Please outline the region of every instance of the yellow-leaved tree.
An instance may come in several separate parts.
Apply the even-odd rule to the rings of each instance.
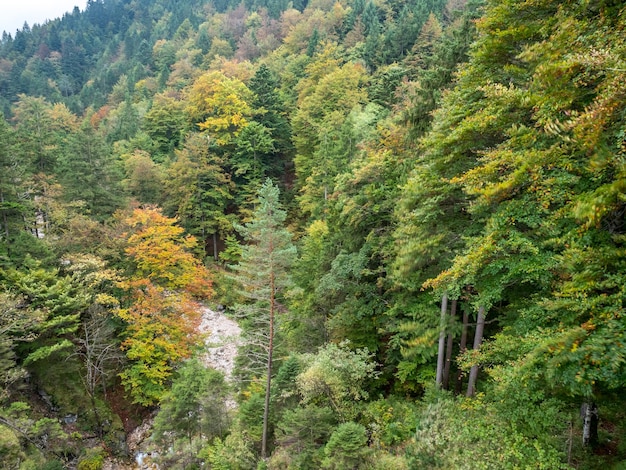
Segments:
[[[254,95],[243,82],[236,78],[229,78],[221,72],[213,71],[200,76],[188,90],[188,105],[187,112],[189,117],[202,131],[206,131],[211,138],[219,145],[228,145],[248,123],[252,115],[252,109],[250,105]]]
[[[197,243],[194,237],[184,235],[184,230],[176,225],[176,219],[165,217],[157,207],[137,208],[125,221],[133,232],[125,234],[127,245],[125,252],[130,256],[133,266],[133,273],[121,285],[127,292],[127,305],[119,311],[120,318],[126,322],[126,338],[121,345],[131,363],[121,375],[124,386],[134,402],[147,406],[158,403],[165,392],[171,375],[177,363],[190,356],[194,347],[202,339],[198,329],[201,318],[198,301],[209,297],[212,292],[208,272],[192,252]]]

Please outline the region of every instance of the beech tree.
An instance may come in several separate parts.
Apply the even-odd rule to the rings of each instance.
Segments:
[[[277,323],[276,316],[282,307],[280,301],[285,290],[290,284],[289,268],[295,260],[296,250],[291,241],[292,235],[284,226],[286,213],[281,207],[278,188],[268,178],[259,191],[259,197],[252,221],[237,228],[247,243],[242,247],[241,260],[238,265],[232,267],[242,288],[242,294],[249,302],[236,306],[236,312],[241,320],[246,344],[243,351],[249,362],[248,366],[251,374],[258,376],[264,373],[266,378],[261,457],[265,458],[267,453],[270,395],[271,383],[273,372],[273,356]]]
[[[192,121],[202,130],[207,132],[211,139],[215,140],[218,145],[225,145],[230,143],[248,123],[252,112],[250,105],[253,95],[243,82],[236,78],[228,78],[221,72],[213,71],[200,76],[190,87],[188,93],[188,104],[187,113]]]
[[[352,110],[365,100],[365,94],[361,87],[361,83],[365,76],[363,65],[350,63],[340,66],[334,56],[336,52],[333,47],[329,46],[307,69],[309,77],[300,83],[298,108],[293,116],[294,142],[297,154],[294,160],[297,174],[301,187],[301,208],[306,212],[318,218],[322,215],[330,195],[334,189],[334,178],[340,173],[346,170],[348,163],[355,153],[353,130],[349,117]]]
[[[191,252],[196,246],[195,237],[183,235],[184,230],[176,225],[176,220],[163,216],[157,208],[135,209],[126,222],[135,231],[128,236],[126,252],[132,259],[135,269],[129,280],[119,283],[127,292],[126,305],[118,311],[119,317],[126,322],[126,337],[121,346],[132,364],[121,374],[122,382],[136,403],[151,405],[157,403],[167,390],[167,385],[176,364],[191,355],[193,347],[201,340],[197,328],[200,321],[199,309],[195,299],[208,297],[211,293],[211,286],[207,271]]]

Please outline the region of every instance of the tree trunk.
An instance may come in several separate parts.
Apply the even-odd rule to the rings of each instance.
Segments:
[[[477,321],[474,339],[473,349],[478,351],[482,342],[485,320],[484,311],[484,307],[480,306],[477,317]],[[468,383],[467,396],[470,397],[474,395],[475,391],[475,386],[477,378],[478,372],[478,364],[471,367]]]
[[[584,403],[581,407],[581,416],[583,420],[583,446],[588,446],[595,447],[598,443],[598,412],[597,405],[593,402],[589,401]]]
[[[218,262],[218,257],[217,238],[217,233],[213,233],[213,253],[214,261]]]
[[[444,359],[445,351],[445,331],[447,310],[447,306],[448,300],[447,293],[444,293],[442,298],[441,305],[441,312],[439,328],[439,338],[437,362],[436,379],[436,383],[437,389],[441,387],[443,380]]]
[[[96,392],[88,391],[89,396],[96,421],[96,435],[102,440],[104,431],[102,421],[98,409],[94,393]]]
[[[469,316],[467,311],[463,311],[463,324],[462,333],[460,341],[460,345],[459,349],[460,353],[464,353],[466,349],[467,345],[468,326],[469,322]],[[460,394],[462,390],[463,374],[462,370],[458,370],[456,379],[456,383],[455,390],[456,394]]]
[[[267,367],[267,373],[264,410],[262,436],[261,451],[261,458],[264,459],[267,457],[267,449],[268,427],[269,416],[270,396],[272,369],[273,343],[274,335],[275,294],[275,277],[274,272],[270,272],[270,301],[269,324],[268,358]]]
[[[8,220],[6,210],[2,209],[2,214],[4,229],[6,240],[7,246],[9,243],[9,235]],[[5,201],[4,198],[4,194],[1,190],[0,192],[0,201],[3,205]]]
[[[448,334],[447,341],[445,359],[443,375],[443,388],[447,390],[449,387],[449,380],[451,364],[452,353],[454,336],[451,331]],[[457,299],[452,300],[450,316],[453,319],[456,315],[457,303]]]

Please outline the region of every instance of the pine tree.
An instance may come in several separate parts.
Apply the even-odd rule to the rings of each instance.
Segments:
[[[263,371],[263,360],[266,359],[265,371],[266,379],[261,456],[265,459],[267,450],[270,389],[271,385],[274,345],[276,329],[276,315],[281,307],[279,302],[281,294],[290,283],[289,269],[295,259],[296,251],[291,241],[292,235],[284,226],[286,215],[279,202],[279,190],[268,178],[259,191],[259,199],[252,221],[237,228],[248,244],[243,247],[240,263],[232,268],[236,271],[236,277],[243,289],[243,295],[248,299],[248,303],[237,306],[236,310],[242,321],[243,332],[247,342],[245,352],[249,360],[249,366],[252,373],[260,375]]]

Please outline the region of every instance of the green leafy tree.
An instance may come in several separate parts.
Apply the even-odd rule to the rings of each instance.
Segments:
[[[142,127],[157,145],[159,155],[165,156],[170,155],[175,148],[177,148],[182,141],[182,133],[185,127],[184,102],[173,97],[167,94],[160,94],[155,96],[151,107],[144,117],[142,123]]]
[[[35,264],[28,269],[19,270],[11,270],[3,273],[3,283],[24,297],[26,307],[29,311],[43,316],[42,320],[37,326],[37,339],[24,345],[20,353],[26,365],[38,361],[46,359],[56,353],[69,351],[72,346],[72,342],[68,338],[77,331],[80,323],[80,317],[89,304],[89,296],[85,290],[69,276],[61,274],[58,269],[48,270]]]
[[[32,204],[19,195],[24,194],[24,185],[27,173],[26,166],[17,155],[15,146],[17,137],[15,132],[2,117],[0,121],[0,139],[3,143],[0,147],[0,214],[2,227],[1,231],[2,235],[1,244],[5,258],[5,262],[12,258],[12,245],[18,235],[23,229],[23,220],[28,218],[32,210]]]
[[[63,188],[63,201],[73,203],[82,202],[84,206],[83,210],[92,217],[102,221],[111,216],[123,203],[121,186],[121,167],[117,165],[105,142],[86,119],[82,124],[79,131],[72,135],[67,154],[62,155],[57,162],[56,170]]]
[[[189,89],[187,112],[193,123],[195,124],[219,145],[225,145],[230,143],[248,123],[252,112],[250,105],[252,98],[252,93],[245,84],[238,79],[226,77],[223,73],[215,71],[200,76]]]
[[[256,113],[254,120],[265,127],[270,131],[276,151],[282,159],[282,162],[274,161],[270,162],[270,176],[279,177],[284,170],[284,166],[292,155],[293,149],[291,130],[283,99],[279,93],[279,89],[281,84],[279,78],[273,74],[267,65],[261,64],[255,74],[249,81],[248,85],[254,96],[251,104]]]
[[[231,433],[223,440],[217,438],[212,446],[207,449],[207,461],[211,466],[217,470],[253,470],[257,468],[256,461],[253,451],[249,447],[241,434],[237,433]]]
[[[122,155],[126,177],[123,183],[129,193],[141,203],[156,204],[162,199],[163,177],[162,169],[153,161],[150,155],[145,152],[137,150],[132,155]]]
[[[350,138],[350,127],[343,125],[351,111],[365,99],[365,94],[360,86],[365,72],[359,64],[347,64],[339,66],[333,56],[333,51],[330,47],[317,60],[308,66],[309,78],[300,83],[301,87],[298,108],[292,118],[295,145],[297,153],[295,159],[296,173],[301,185],[301,206],[304,211],[318,218],[323,214],[326,202],[334,189],[334,177],[346,169],[347,163],[356,150]]]
[[[358,402],[368,398],[368,382],[373,380],[377,377],[376,364],[371,359],[371,355],[366,349],[350,350],[347,343],[338,344],[328,343],[315,354],[303,355],[304,371],[296,377],[298,388],[303,403],[312,403],[330,406],[343,421],[349,421],[357,416]]]
[[[531,462],[534,467],[560,469],[569,467],[564,461],[564,455],[561,451],[564,439],[563,428],[567,423],[559,418],[561,402],[543,396],[540,388],[522,389],[513,397],[504,387],[493,391],[494,399],[482,397],[472,399],[443,396],[427,396],[424,405],[417,418],[417,429],[406,450],[410,468],[423,467],[440,469],[462,467],[470,469],[487,468],[520,468]],[[513,378],[505,373],[509,377],[499,376],[500,385]]]
[[[323,457],[322,447],[328,440],[338,423],[337,416],[334,410],[330,407],[311,404],[288,409],[284,412],[276,426],[276,442],[280,447],[275,451],[270,460],[270,465],[275,463],[278,467],[281,463],[299,468],[310,469],[321,468]]]
[[[247,213],[263,181],[268,175],[268,170],[273,156],[276,151],[270,130],[257,122],[252,121],[240,132],[235,141],[235,151],[231,163],[234,169],[234,176],[239,187],[237,193],[238,204],[243,214]]]
[[[4,455],[3,464],[12,465],[19,465],[25,461],[35,462],[48,461],[62,467],[61,462],[68,462],[63,454],[70,444],[69,437],[63,430],[58,420],[46,417],[37,419],[27,403],[17,401],[4,408],[0,408],[0,428],[2,432],[2,448]]]
[[[4,291],[1,295],[2,300],[0,312],[0,356],[0,386],[2,387],[0,395],[0,403],[4,402],[14,390],[13,385],[27,375],[24,368],[18,365],[19,358],[16,353],[16,348],[20,342],[28,342],[34,340],[37,335],[37,326],[44,319],[43,312],[36,310],[25,311],[20,308],[20,298]]]
[[[290,309],[286,321],[288,325],[285,339],[290,351],[303,353],[316,351],[327,340],[326,320],[330,314],[330,307],[319,299],[317,287],[329,267],[329,262],[324,254],[329,251],[332,241],[329,236],[329,228],[327,222],[320,220],[316,220],[307,227],[299,246],[299,257],[293,268],[293,278],[295,287],[289,298],[289,305]]]
[[[20,95],[20,101],[15,105],[14,110],[16,125],[16,131],[19,136],[19,151],[25,161],[29,162],[32,172],[43,173],[49,172],[55,167],[58,147],[54,145],[52,121],[49,112],[52,106],[43,98]]]
[[[505,328],[483,348],[499,348],[501,355],[499,374],[507,370],[546,388],[556,397],[564,392],[590,404],[603,391],[613,393],[622,388],[610,378],[623,376],[621,354],[608,345],[621,344],[625,332],[618,326],[622,308],[615,277],[621,261],[622,205],[614,190],[623,184],[620,159],[622,118],[617,116],[616,82],[623,80],[623,63],[614,52],[623,50],[623,39],[596,37],[593,32],[617,21],[611,6],[601,7],[602,15],[577,5],[562,6],[556,2],[544,2],[531,8],[525,4],[489,2],[468,65],[461,70],[456,87],[443,100],[442,109],[435,114],[433,130],[424,140],[425,150],[419,178],[409,183],[419,185],[418,207],[440,211],[435,220],[430,210],[419,214],[403,249],[410,253],[411,275],[421,275],[417,262],[425,262],[435,275],[424,284],[417,277],[412,285],[436,288],[436,296],[450,290],[455,298],[466,291],[475,311],[487,310],[491,333],[500,330],[493,320]],[[567,46],[580,36],[610,52],[596,61],[586,59],[584,50]],[[487,354],[475,351],[463,367],[485,365]],[[447,216],[459,210],[462,217]],[[597,354],[611,359],[602,362]],[[605,76],[600,70],[615,72]]]
[[[217,437],[224,437],[229,426],[229,417],[225,401],[227,397],[228,388],[221,373],[208,367],[193,359],[185,362],[177,372],[170,391],[163,397],[159,412],[155,418],[153,439],[162,446],[175,446],[177,453],[187,454],[191,457],[195,456],[193,445],[201,446],[202,441],[211,441]],[[187,441],[188,447],[177,442],[181,440]]]

